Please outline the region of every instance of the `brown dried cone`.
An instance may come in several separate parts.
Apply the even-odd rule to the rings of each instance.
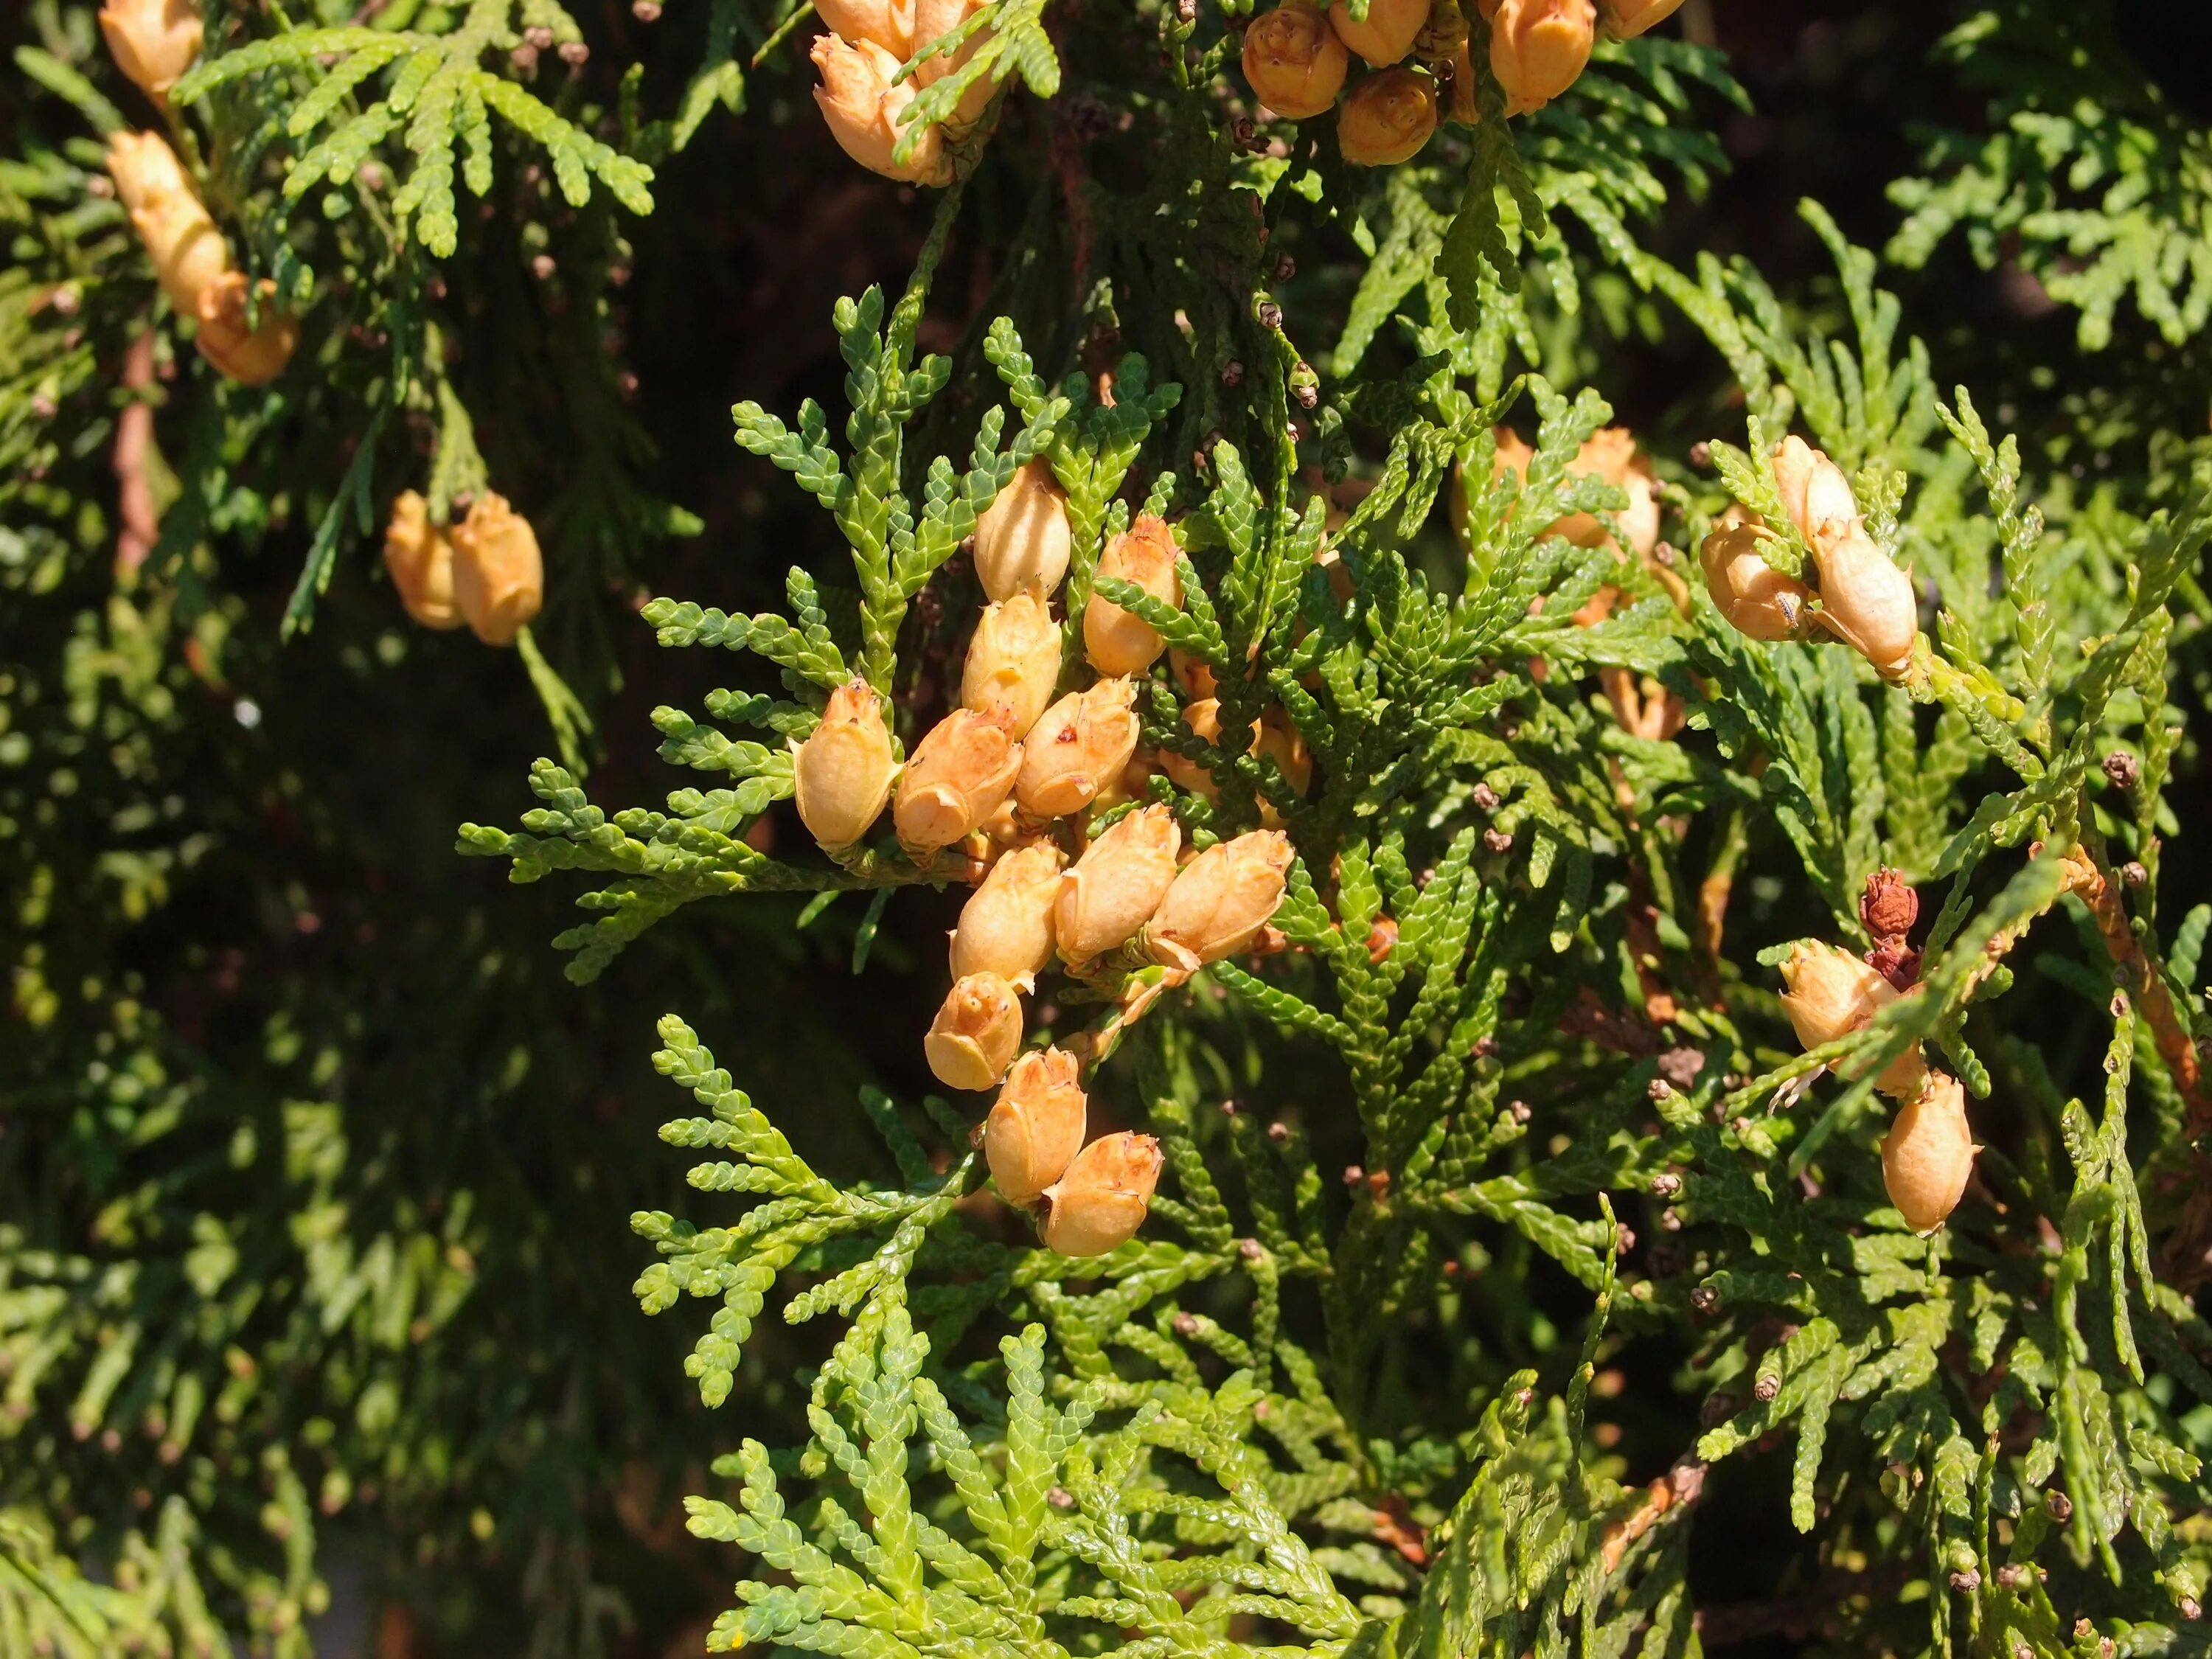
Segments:
[[[1591,0],[1479,0],[1479,9],[1490,24],[1489,58],[1493,74],[1507,94],[1508,116],[1531,112],[1566,91],[1584,69],[1595,43],[1595,10]]]
[[[1862,530],[1855,528],[1818,555],[1820,607],[1814,620],[1868,659],[1884,679],[1896,684],[1905,678],[1918,632],[1918,603],[1911,576]]]
[[[966,654],[961,688],[962,706],[999,719],[1016,738],[1025,738],[1050,701],[1061,663],[1060,629],[1053,619],[1042,587],[1033,584],[1007,600],[986,605]]]
[[[1176,565],[1177,547],[1170,526],[1158,515],[1140,514],[1125,532],[1110,539],[1100,559],[1096,575],[1128,580],[1164,605],[1180,606],[1181,592]],[[1101,674],[1116,676],[1142,674],[1166,649],[1163,637],[1147,623],[1094,591],[1084,611],[1084,636],[1088,659]]]
[[[1813,597],[1808,585],[1769,566],[1759,550],[1762,534],[1747,521],[1725,524],[1708,535],[1700,549],[1700,567],[1709,592],[1725,620],[1749,638],[1771,642],[1796,638]]]
[[[228,270],[200,291],[195,312],[200,324],[195,343],[201,354],[223,374],[243,386],[262,386],[278,377],[297,345],[299,331],[296,319],[276,307],[275,283],[265,278],[252,285],[253,304],[258,317],[248,326],[248,283],[243,274]],[[537,607],[534,596],[529,609],[533,615]]]
[[[967,975],[954,983],[924,1037],[925,1054],[933,1074],[951,1089],[981,1091],[995,1086],[1014,1059],[1023,1035],[1023,1016],[1019,998],[1012,984],[999,975],[983,973]]]
[[[1672,15],[1683,3],[1683,0],[1600,0],[1600,9],[1606,32],[1614,39],[1624,40],[1638,37]]]
[[[1025,744],[1014,793],[1021,811],[1033,819],[1044,820],[1079,813],[1117,781],[1133,754],[1141,727],[1134,710],[1135,684],[1125,677],[1100,680],[1086,690],[1061,697],[1037,721]]]
[[[1349,55],[1323,13],[1315,6],[1291,0],[1260,16],[1245,31],[1242,58],[1244,74],[1255,95],[1268,110],[1296,120],[1322,114],[1333,107],[1347,73]]]
[[[1436,82],[1425,73],[1405,68],[1389,68],[1364,76],[1344,102],[1339,118],[1338,137],[1340,152],[1346,162],[1358,166],[1394,165],[1408,160],[1424,147],[1437,125],[1438,112]]]
[[[1328,21],[1337,36],[1349,50],[1377,69],[1396,64],[1404,58],[1430,20],[1430,0],[1369,0],[1364,20],[1354,21],[1347,6],[1340,0],[1329,7]]]
[[[875,822],[888,799],[897,767],[878,696],[865,680],[855,678],[831,691],[819,724],[804,743],[794,744],[793,771],[797,810],[809,831],[825,850],[836,852],[858,842]]]
[[[917,49],[927,46],[953,31],[988,4],[988,0],[915,0],[914,43]],[[930,57],[918,67],[914,79],[924,88],[968,64],[994,32],[986,27],[968,37],[953,52]],[[992,76],[986,73],[964,92],[947,123],[949,135],[957,139],[965,137],[988,106],[996,86]]]
[[[1201,852],[1178,872],[1146,930],[1146,947],[1152,958],[1184,974],[1247,949],[1281,904],[1293,853],[1287,837],[1279,831],[1262,830],[1244,834]]]
[[[422,625],[440,631],[460,628],[464,622],[453,599],[453,553],[444,529],[428,522],[426,501],[419,493],[410,489],[396,498],[384,541],[384,556],[388,572],[409,616]]]
[[[1054,1048],[1024,1054],[1014,1061],[982,1127],[982,1145],[993,1179],[1007,1203],[1022,1207],[1031,1206],[1066,1172],[1083,1147],[1088,1103],[1079,1081],[1079,1062],[1073,1054]]]
[[[1941,1072],[1930,1072],[1922,1089],[1905,1102],[1881,1144],[1884,1183],[1890,1200],[1914,1231],[1924,1237],[1940,1228],[1962,1196],[1980,1147],[1974,1142],[1965,1111],[1965,1091],[1960,1081]]]
[[[915,44],[915,0],[816,0],[815,13],[830,31],[848,41],[872,41],[902,62],[912,55]]]
[[[125,76],[159,103],[201,53],[204,25],[198,0],[111,0],[99,13],[99,21],[112,56]]]
[[[1845,950],[1817,941],[1799,941],[1781,969],[1786,988],[1781,1003],[1802,1045],[1808,1050],[1834,1041],[1866,1025],[1880,1010],[1896,1000],[1899,993],[1881,975]],[[1876,1081],[1876,1088],[1894,1098],[1905,1098],[1919,1089],[1925,1075],[1917,1044],[1887,1066]],[[1853,1077],[1858,1072],[1838,1066],[1838,1076]]]
[[[1042,1195],[1049,1206],[1042,1230],[1044,1244],[1059,1254],[1074,1258],[1105,1255],[1133,1237],[1145,1219],[1164,1160],[1157,1139],[1148,1135],[1125,1132],[1103,1136],[1083,1148],[1064,1175]]]
[[[1168,807],[1156,803],[1121,817],[1098,836],[1063,878],[1054,911],[1055,945],[1062,959],[1071,963],[1083,963],[1115,949],[1135,935],[1158,908],[1175,878],[1182,832]]]
[[[938,185],[950,182],[951,170],[941,131],[934,126],[924,131],[905,163],[895,160],[896,148],[907,131],[899,119],[918,94],[915,83],[896,81],[903,60],[872,40],[848,41],[833,33],[816,37],[810,55],[823,78],[813,96],[834,138],[852,159],[879,175],[905,182]]]
[[[1050,963],[1054,949],[1053,916],[1065,862],[1064,854],[1047,841],[1009,850],[998,859],[963,908],[950,940],[951,967],[956,979],[982,972],[995,974],[1024,990],[1033,989],[1035,975]]]
[[[974,561],[978,579],[990,600],[1005,602],[1034,583],[1048,597],[1057,591],[1067,571],[1072,552],[1072,532],[1066,513],[1065,493],[1055,479],[1048,462],[1038,458],[1021,466],[978,519],[974,534]]]
[[[450,532],[454,549],[454,593],[456,605],[478,638],[494,646],[509,646],[541,608],[544,562],[535,533],[526,519],[514,512],[507,498],[488,490],[476,495],[464,522]]]
[[[1010,794],[1022,761],[1022,746],[992,717],[963,708],[953,711],[921,739],[897,781],[892,808],[899,842],[916,856],[925,856],[963,838],[984,824]]]

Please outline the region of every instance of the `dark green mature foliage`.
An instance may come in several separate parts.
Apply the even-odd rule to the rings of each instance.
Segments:
[[[114,206],[89,191],[111,94],[83,8],[34,7],[20,65],[43,91],[0,178],[15,259],[0,282],[0,801],[14,1022],[0,1076],[0,1651],[305,1650],[331,1559],[367,1555],[422,1651],[587,1653],[713,1612],[712,1646],[848,1653],[1686,1654],[1765,1638],[1847,1653],[2197,1651],[2212,1437],[2203,999],[2202,552],[2212,524],[2195,265],[2203,137],[2086,14],[2023,0],[1961,30],[1969,74],[2016,50],[1986,125],[1843,210],[1729,192],[1719,131],[1759,100],[1766,64],[1662,35],[1605,49],[1571,94],[1529,118],[1487,121],[1370,176],[1318,144],[1242,140],[1233,14],[999,7],[999,129],[846,298],[747,328],[826,331],[805,373],[732,389],[738,454],[698,434],[721,382],[632,409],[617,350],[697,356],[659,258],[707,282],[672,174],[749,124],[848,240],[891,200],[819,140],[781,14],[720,1],[646,28],[541,3],[210,10],[210,55],[176,95],[225,190],[224,224],[304,307],[300,358],[266,393],[227,386],[157,327],[152,379],[122,384],[154,290]],[[944,711],[979,595],[961,546],[1013,469],[1041,456],[1069,493],[1073,641],[1105,540],[1146,507],[1176,520],[1186,602],[1173,613],[1109,584],[1218,678],[1224,730],[1279,706],[1312,750],[1315,779],[1191,736],[1165,665],[1146,688],[1146,739],[1206,769],[1212,799],[1151,779],[1199,847],[1279,816],[1297,851],[1275,952],[1222,962],[1130,1018],[1157,966],[1045,983],[1032,1024],[1091,1035],[1093,1121],[1158,1134],[1168,1171],[1139,1238],[1095,1261],[1057,1257],[992,1194],[962,1107],[930,1095],[917,1062],[957,882],[877,836],[833,863],[783,803],[828,690],[857,675],[891,698],[907,750]],[[1694,580],[1695,548],[1732,502],[1783,521],[1768,451],[1795,430],[1844,466],[1876,540],[1915,574],[1923,633],[1894,685],[1838,643],[1747,641]],[[398,628],[361,535],[404,486],[447,503],[489,483],[546,530],[550,605],[520,663]],[[1866,948],[1861,890],[1886,866],[1921,893],[1919,989],[1838,1043],[1796,1053],[1774,964],[1797,937]],[[1912,1044],[1969,1088],[1978,1176],[1944,1231],[1917,1237],[1884,1194],[1875,1073]],[[1644,562],[1543,533],[1627,498],[1568,465],[1620,404],[1659,475],[1668,555]],[[1941,265],[1952,228],[2080,314],[2052,335],[1983,327],[1981,289],[1904,287],[1860,242]],[[118,571],[109,468],[125,405],[153,398],[160,541]],[[688,1218],[629,1100],[652,1007],[657,1070],[696,1102],[660,1137],[693,1156]],[[672,568],[672,495],[708,518],[714,556]],[[1727,211],[1746,256],[1681,247],[1684,215]],[[577,896],[561,980],[544,901]],[[1534,446],[1524,475],[1494,467],[1502,425]],[[660,793],[638,731],[694,781]],[[522,753],[538,805],[501,830]],[[591,55],[516,59],[531,28]],[[696,1543],[652,1523],[680,1486]]]

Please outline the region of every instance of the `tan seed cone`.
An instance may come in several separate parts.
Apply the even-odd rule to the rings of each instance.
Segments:
[[[198,0],[110,0],[99,14],[99,21],[112,58],[125,76],[159,103],[191,66],[203,46],[204,24]]]
[[[1439,111],[1434,80],[1421,72],[1404,68],[1390,68],[1364,76],[1341,106],[1338,131],[1340,149],[1346,161],[1355,166],[1395,165],[1410,159],[1423,148],[1437,126]]]
[[[1507,115],[1529,112],[1566,91],[1585,67],[1595,43],[1595,10],[1591,0],[1479,0],[1480,10],[1491,24],[1489,54],[1492,71],[1508,95]]]
[[[1866,963],[1842,948],[1808,939],[1798,943],[1781,969],[1786,988],[1781,1002],[1802,1048],[1811,1050],[1862,1028],[1899,994],[1887,979]],[[1924,1071],[1916,1046],[1886,1067],[1875,1086],[1895,1097],[1902,1097],[1920,1087]],[[1858,1073],[1839,1066],[1838,1075],[1853,1076]]]
[[[1177,548],[1170,528],[1159,516],[1140,514],[1126,532],[1111,539],[1099,560],[1097,574],[1130,581],[1167,605],[1179,606],[1182,599],[1176,566]],[[1139,675],[1158,659],[1166,646],[1159,633],[1135,615],[1094,592],[1084,610],[1084,636],[1088,659],[1102,675]]]
[[[419,623],[439,631],[460,628],[464,622],[453,599],[453,552],[445,531],[428,520],[427,504],[420,493],[410,489],[396,498],[384,541],[384,556],[389,574],[408,614]]]
[[[1350,55],[1320,9],[1292,0],[1260,16],[1245,31],[1242,59],[1245,77],[1262,105],[1276,113],[1296,120],[1322,114],[1333,107],[1347,73]]]
[[[1881,1146],[1884,1183],[1890,1200],[1914,1231],[1924,1236],[1939,1229],[1962,1197],[1978,1152],[1965,1113],[1965,1091],[1958,1080],[1941,1073],[1929,1073],[1923,1088],[1900,1107]]]
[[[1068,1257],[1103,1255],[1133,1237],[1145,1218],[1164,1160],[1158,1141],[1152,1136],[1127,1132],[1103,1136],[1083,1148],[1064,1175],[1043,1194],[1049,1206],[1042,1231],[1046,1247]]]
[[[1605,31],[1614,39],[1625,40],[1638,37],[1669,16],[1683,3],[1683,0],[1599,0]]]
[[[816,38],[810,55],[823,79],[813,95],[832,136],[850,157],[875,173],[904,182],[938,185],[950,182],[951,172],[941,131],[933,128],[925,132],[905,164],[895,160],[895,149],[906,131],[898,119],[917,94],[915,83],[896,82],[903,59],[870,40],[848,41],[834,33]]]
[[[966,654],[961,690],[962,706],[999,719],[1016,738],[1025,738],[1050,701],[1061,663],[1060,634],[1041,588],[1033,584],[1009,599],[986,606]]]
[[[1279,831],[1263,830],[1245,834],[1201,852],[1178,872],[1146,929],[1147,949],[1155,960],[1187,972],[1245,950],[1280,906],[1293,854],[1288,838]]]
[[[952,32],[985,6],[988,0],[915,0],[914,33],[915,49],[923,48]],[[967,64],[994,33],[987,27],[969,37],[954,52],[931,57],[918,67],[915,80],[925,88]],[[948,122],[952,137],[964,137],[988,105],[996,84],[988,73],[973,83],[963,94]]]
[[[1022,746],[992,717],[965,708],[955,710],[921,739],[899,779],[894,798],[894,819],[901,842],[916,855],[926,855],[961,839],[983,825],[1010,794],[1022,761]]]
[[[951,967],[956,979],[978,973],[994,973],[1024,989],[1033,988],[1034,976],[1050,963],[1054,949],[1053,916],[1065,862],[1064,854],[1048,842],[1012,848],[1000,857],[963,907],[951,939]]]
[[[1134,711],[1135,685],[1128,678],[1102,679],[1083,692],[1068,694],[1047,710],[1033,728],[1024,749],[1021,769],[1016,785],[1016,799],[1022,811],[1034,819],[1048,819],[1079,813],[1116,781],[1133,754],[1141,726]]]
[[[925,1055],[933,1074],[951,1089],[980,1091],[994,1087],[1014,1060],[1023,1033],[1023,1015],[1018,995],[1012,983],[994,974],[975,974],[954,983],[924,1037]]]
[[[815,10],[821,21],[830,32],[849,42],[871,41],[902,62],[911,56],[914,48],[915,0],[816,0]]]
[[[1709,592],[1725,620],[1749,638],[1771,642],[1793,639],[1810,603],[1811,592],[1806,584],[1772,568],[1759,554],[1759,533],[1747,522],[1717,528],[1706,538],[1700,549],[1700,566]]]
[[[1072,531],[1066,514],[1065,493],[1055,479],[1048,462],[1038,458],[1021,466],[976,521],[973,556],[978,578],[990,600],[1005,602],[1033,584],[1048,597],[1057,591],[1067,571],[1072,552]]]
[[[1179,826],[1167,806],[1155,804],[1123,816],[1102,833],[1064,876],[1054,913],[1055,944],[1061,958],[1073,964],[1112,951],[1133,936],[1158,909],[1176,875],[1176,858],[1182,841]]]
[[[454,549],[454,592],[457,606],[479,639],[494,646],[508,646],[537,614],[542,603],[544,574],[542,556],[533,528],[502,496],[487,490],[476,495],[464,522],[451,532]]]
[[[1851,532],[1860,521],[1856,503],[1846,477],[1824,453],[1793,435],[1785,438],[1772,452],[1777,483],[1786,511],[1818,556]]]
[[[1023,1208],[1035,1204],[1067,1170],[1083,1147],[1088,1103],[1078,1080],[1079,1063],[1074,1054],[1056,1048],[1024,1054],[1014,1061],[983,1127],[983,1148],[994,1182],[1006,1202]]]
[[[248,327],[248,286],[244,274],[228,270],[200,292],[196,313],[200,325],[194,342],[201,354],[223,374],[243,386],[262,386],[278,377],[298,344],[299,330],[296,319],[276,306],[274,283],[264,277],[252,287],[258,319]]]
[[[1431,17],[1430,0],[1370,0],[1364,21],[1353,21],[1347,7],[1340,1],[1329,7],[1328,21],[1343,45],[1376,69],[1395,64],[1403,60]]]
[[[1905,676],[1917,635],[1918,600],[1910,575],[1863,531],[1855,528],[1819,555],[1820,609],[1815,617],[1820,624],[1867,659],[1884,678],[1896,684]]]
[[[896,769],[890,735],[884,720],[879,699],[866,681],[856,678],[833,690],[816,731],[795,748],[793,765],[796,805],[803,823],[822,848],[833,852],[858,842],[878,817],[889,797]]]

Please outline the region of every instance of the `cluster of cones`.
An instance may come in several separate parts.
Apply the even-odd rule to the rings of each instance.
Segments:
[[[427,502],[411,489],[397,497],[385,535],[384,555],[388,572],[410,617],[423,626],[443,631],[466,625],[487,645],[509,646],[538,611],[542,602],[544,574],[541,550],[532,526],[504,497],[487,490],[474,496],[461,523],[448,527],[431,522]]]

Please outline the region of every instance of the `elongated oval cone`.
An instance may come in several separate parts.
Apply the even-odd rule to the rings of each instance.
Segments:
[[[1033,584],[1008,600],[986,606],[966,654],[961,691],[962,706],[998,719],[1016,738],[1025,738],[1051,700],[1061,663],[1060,634],[1041,588]]]
[[[258,318],[248,326],[248,283],[243,273],[228,270],[200,291],[196,314],[200,325],[194,341],[202,356],[228,378],[242,385],[260,386],[276,379],[286,367],[299,339],[297,319],[276,306],[275,283],[264,277],[252,287]],[[528,607],[533,615],[537,607],[534,592]]]
[[[981,1091],[994,1087],[1013,1061],[1023,1036],[1023,1014],[1018,995],[1011,982],[994,974],[975,974],[956,981],[924,1037],[925,1055],[933,1075],[951,1089]]]
[[[1257,18],[1245,31],[1242,58],[1244,74],[1255,95],[1267,110],[1297,120],[1324,113],[1333,106],[1348,71],[1349,52],[1322,12],[1314,6],[1291,0]]]
[[[1706,538],[1700,549],[1700,567],[1709,592],[1724,619],[1748,638],[1771,642],[1794,638],[1808,609],[1812,592],[1806,584],[1772,568],[1759,553],[1759,532],[1746,522],[1717,528]]]
[[[1181,596],[1176,565],[1177,547],[1170,526],[1156,514],[1139,514],[1126,532],[1110,540],[1101,557],[1097,574],[1127,580],[1167,605],[1180,606]],[[1149,623],[1094,592],[1084,611],[1084,636],[1088,659],[1102,675],[1139,675],[1156,661],[1166,647],[1162,637]]]
[[[1792,434],[1776,446],[1772,458],[1778,487],[1786,511],[1818,556],[1850,533],[1859,522],[1857,505],[1847,478],[1824,453]]]
[[[1395,64],[1404,59],[1431,17],[1431,0],[1369,0],[1365,19],[1355,22],[1347,6],[1340,0],[1329,8],[1328,21],[1336,35],[1350,51],[1376,69]]]
[[[1055,944],[1061,958],[1072,963],[1086,961],[1115,949],[1135,935],[1158,909],[1175,877],[1181,828],[1168,807],[1156,803],[1121,817],[1098,836],[1063,878],[1054,911]]]
[[[888,800],[896,768],[890,735],[884,720],[879,699],[866,681],[856,678],[833,690],[816,731],[796,748],[793,764],[796,805],[807,830],[825,850],[838,850],[859,842],[874,823]]]
[[[951,940],[951,966],[956,979],[979,973],[993,973],[1024,989],[1033,988],[1035,975],[1050,962],[1054,949],[1054,912],[1066,858],[1056,846],[1042,842],[1010,850],[1000,857],[963,907]]]
[[[1595,9],[1591,0],[1479,0],[1480,9],[1491,24],[1489,54],[1492,71],[1508,95],[1507,115],[1529,112],[1566,91],[1585,67],[1595,43]]]
[[[1127,678],[1103,679],[1085,691],[1063,697],[1043,714],[1024,744],[1015,796],[1022,811],[1034,818],[1048,819],[1080,812],[1120,777],[1133,754],[1141,726],[1134,710],[1135,686]]]
[[[987,595],[992,601],[1006,601],[1033,584],[1048,597],[1057,591],[1067,571],[1072,552],[1072,532],[1066,509],[1066,497],[1048,462],[1037,458],[1020,467],[977,520],[974,538],[975,568]]]
[[[97,16],[112,56],[125,76],[159,103],[191,67],[201,52],[204,25],[198,0],[110,0]]]
[[[410,489],[396,498],[384,541],[384,556],[389,574],[408,614],[420,624],[439,630],[456,629],[465,623],[453,599],[453,551],[443,529],[428,522],[426,501],[419,493]]]
[[[1884,678],[1896,684],[1905,676],[1917,635],[1918,600],[1910,575],[1863,531],[1855,528],[1818,556],[1821,607],[1815,616],[1819,623],[1867,659]]]
[[[1201,852],[1178,872],[1146,929],[1147,949],[1156,961],[1188,971],[1245,950],[1281,904],[1293,853],[1287,837],[1279,831],[1262,830],[1244,834]]]
[[[1781,969],[1786,988],[1781,1002],[1802,1046],[1810,1050],[1865,1026],[1881,1009],[1897,999],[1899,993],[1881,974],[1846,950],[1817,941],[1805,940],[1797,943]],[[1898,1098],[1918,1090],[1925,1073],[1916,1045],[1886,1067],[1876,1085],[1882,1091]],[[1861,1073],[1848,1066],[1838,1067],[1839,1076],[1854,1077]]]
[[[990,716],[964,708],[953,711],[921,739],[899,779],[894,796],[894,820],[901,843],[917,855],[925,855],[959,840],[980,828],[1007,798],[1021,764],[1022,747]]]
[[[829,30],[849,42],[867,40],[881,47],[902,63],[912,55],[915,45],[915,0],[816,0],[816,15]]]
[[[1346,161],[1356,166],[1394,165],[1408,160],[1424,147],[1437,126],[1439,112],[1436,85],[1430,76],[1403,67],[1383,70],[1364,76],[1344,101],[1339,118],[1338,136],[1340,152]]]
[[[1043,1195],[1049,1207],[1041,1232],[1047,1247],[1061,1255],[1078,1258],[1104,1255],[1133,1237],[1145,1219],[1164,1160],[1158,1141],[1152,1136],[1127,1132],[1101,1137],[1083,1148],[1067,1170]]]
[[[1087,1098],[1078,1080],[1079,1065],[1074,1054],[1056,1048],[1024,1054],[1014,1061],[983,1127],[983,1147],[993,1179],[1007,1203],[1024,1207],[1032,1206],[1066,1172],[1082,1148],[1087,1116]]]
[[[161,194],[131,213],[131,222],[147,251],[164,293],[180,316],[199,319],[204,303],[228,278],[234,279],[242,301],[246,278],[233,270],[229,246],[198,196],[185,191]]]
[[[487,644],[508,646],[539,611],[543,589],[543,558],[532,526],[501,495],[486,490],[475,496],[464,523],[453,530],[455,602],[474,633]]]
[[[1939,1229],[1962,1197],[1978,1152],[1965,1113],[1965,1091],[1959,1081],[1942,1073],[1929,1073],[1924,1086],[1899,1109],[1881,1146],[1885,1187],[1891,1200],[1914,1231],[1924,1236]]]
[[[1218,799],[1218,788],[1206,767],[1173,750],[1163,750],[1158,755],[1158,764],[1176,784],[1212,802]],[[1181,714],[1182,721],[1196,737],[1218,746],[1221,742],[1219,700],[1209,695],[1186,703]],[[1255,735],[1254,749],[1259,744]]]
[[[1684,0],[1599,0],[1601,17],[1606,32],[1614,39],[1624,40],[1638,37],[1674,13]]]
[[[116,186],[117,198],[127,211],[136,211],[166,194],[196,195],[178,157],[166,141],[155,133],[118,131],[111,135],[105,163]]]
[[[879,175],[905,182],[939,185],[950,181],[951,170],[940,130],[927,130],[904,164],[895,160],[896,148],[906,133],[899,119],[918,94],[915,83],[896,82],[903,59],[869,40],[847,40],[834,33],[816,38],[810,54],[823,78],[813,96],[834,138],[852,159]]]

